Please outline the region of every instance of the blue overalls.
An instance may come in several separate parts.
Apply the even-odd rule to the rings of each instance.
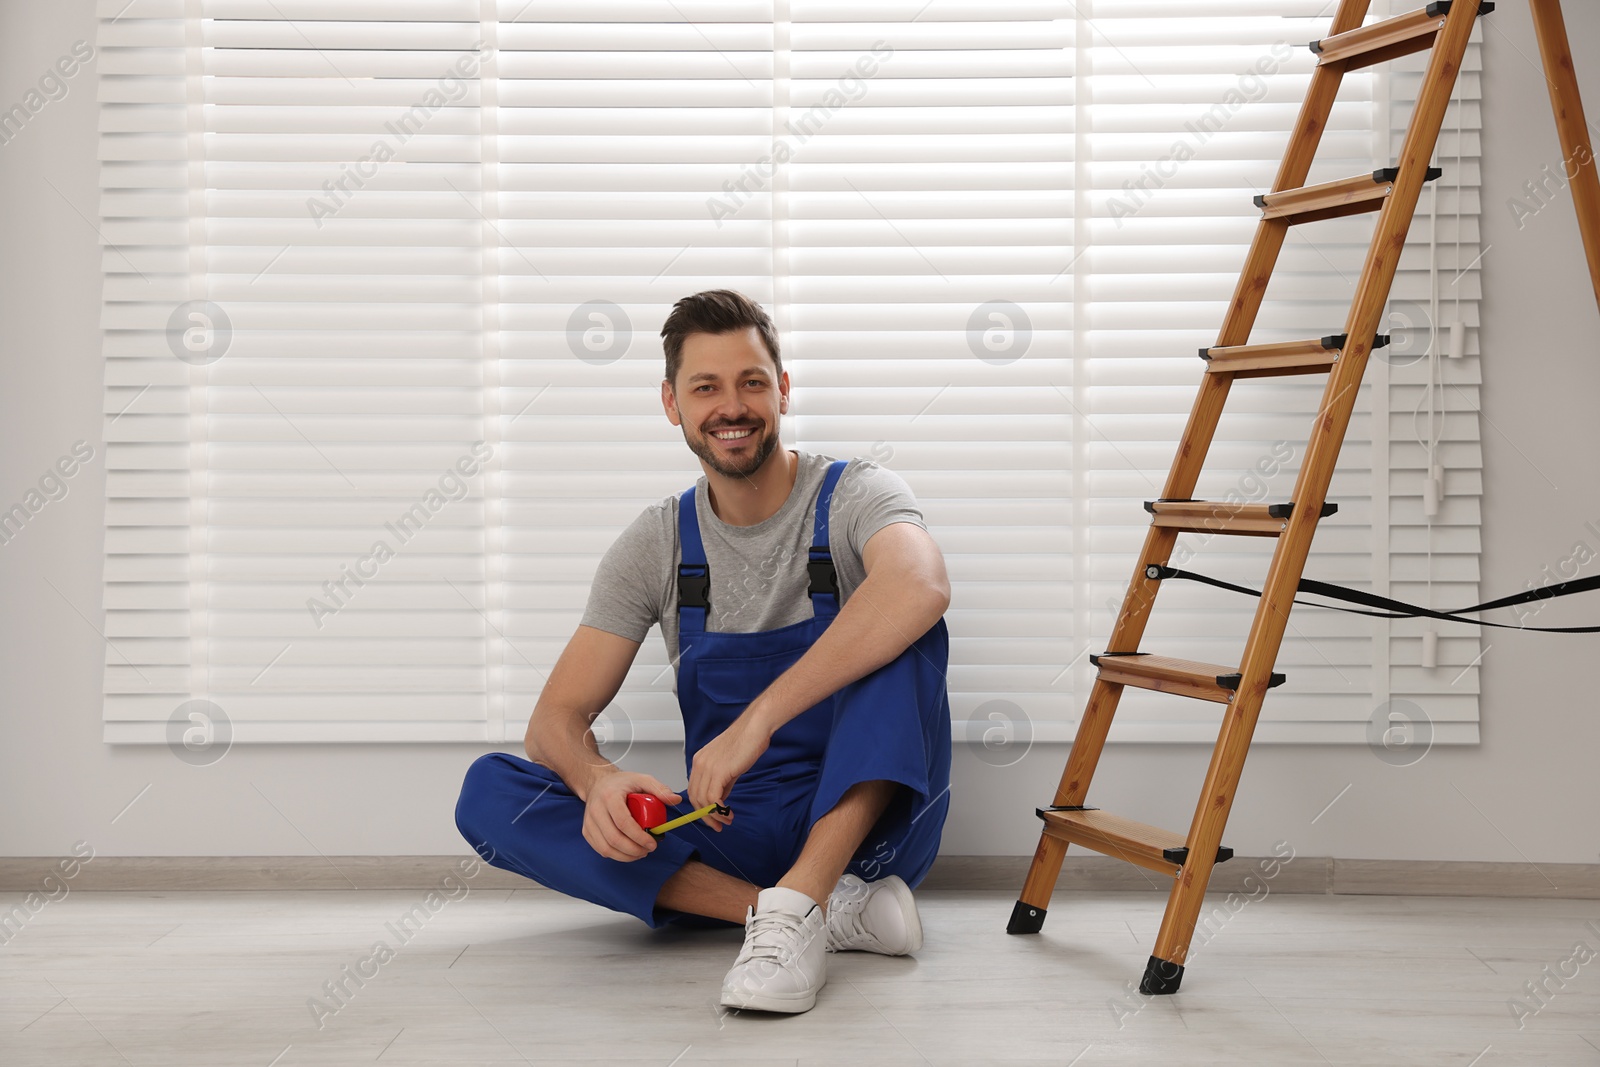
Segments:
[[[936,856],[948,808],[951,726],[946,687],[949,633],[942,618],[894,660],[843,688],[778,729],[761,758],[735,782],[726,801],[736,818],[719,833],[697,822],[660,836],[656,850],[632,862],[600,856],[581,835],[585,805],[549,767],[499,751],[480,757],[468,770],[456,811],[457,827],[484,860],[566,894],[636,916],[649,925],[736,926],[740,924],[654,906],[662,885],[691,858],[762,888],[773,886],[798,858],[811,828],[855,783],[884,779],[903,784],[846,868],[869,882],[895,873],[913,887],[922,881]],[[747,633],[706,632],[710,580],[691,487],[680,496],[680,524],[678,697],[685,727],[686,778],[696,752],[726,729],[776,678],[800,659],[839,613],[837,582],[827,545],[830,498],[846,461],[831,463],[818,496],[809,566],[814,618],[770,631]],[[692,810],[686,794],[672,815]]]

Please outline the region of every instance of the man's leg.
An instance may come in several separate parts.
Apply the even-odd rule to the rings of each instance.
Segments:
[[[815,822],[794,866],[776,884],[805,893],[826,911],[827,901],[854,854],[892,798],[898,783],[886,780],[855,783],[834,808]],[[693,859],[668,878],[655,902],[659,907],[743,923],[761,888]]]
[[[794,865],[779,881],[777,885],[804,893],[819,904],[825,912],[828,900],[855,853],[893,798],[900,783],[886,780],[857,782],[845,792],[838,804],[814,823],[801,853]]]
[[[744,923],[748,908],[756,906],[759,887],[709,866],[698,859],[691,859],[664,882],[655,903],[659,907],[687,913],[708,916],[740,924]]]
[[[762,922],[747,924],[744,946],[724,980],[720,1002],[723,1007],[790,1013],[810,1010],[826,980],[826,957],[829,941],[826,910],[829,899],[854,854],[895,795],[896,781],[874,779],[852,783],[833,807],[812,822],[798,857],[776,886],[762,891],[767,900]]]
[[[872,838],[848,860],[844,869],[869,883],[897,875],[914,889],[931,866],[938,849],[949,801],[949,776],[952,743],[947,690],[948,632],[942,618],[896,659],[839,690],[830,740],[824,754],[809,817],[818,820],[860,783],[894,782],[904,787],[891,793],[878,816],[878,826],[866,829]]]
[[[581,835],[586,806],[552,769],[506,752],[492,752],[477,759],[467,771],[456,810],[457,827],[483,861],[534,880],[555,891],[635,916],[654,928],[673,920],[657,916],[654,901],[665,882],[696,854],[691,841],[670,834],[658,841],[656,850],[636,861],[624,862],[600,856]]]

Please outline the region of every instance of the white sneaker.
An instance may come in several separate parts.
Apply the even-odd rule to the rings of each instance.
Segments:
[[[923,943],[922,927],[911,888],[898,876],[891,876],[869,883],[848,872],[841,878],[829,899],[827,909],[827,952],[862,950],[888,955],[907,955],[919,950]]]
[[[782,886],[760,890],[756,907],[747,909],[745,941],[742,950],[724,980],[721,999],[722,1006],[798,1014],[811,1009],[826,980],[826,924],[822,908],[808,895]]]

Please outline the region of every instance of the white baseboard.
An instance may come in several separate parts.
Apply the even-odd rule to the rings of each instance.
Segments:
[[[311,890],[403,890],[435,888],[472,856],[463,856],[97,857],[80,865],[70,887],[80,891]],[[1600,899],[1600,864],[1548,864],[1296,857],[1280,864],[1270,882],[1273,892],[1316,894],[1516,897]],[[929,890],[979,890],[1019,892],[1032,858],[1027,856],[940,856],[919,888]],[[1172,884],[1165,877],[1108,857],[1069,854],[1057,884],[1057,890],[1167,892]],[[47,877],[57,873],[58,857],[0,857],[0,892],[48,891]],[[1211,892],[1251,891],[1245,879],[1269,861],[1238,856],[1214,869]],[[538,883],[496,868],[483,868],[473,876],[472,887],[544,890]]]

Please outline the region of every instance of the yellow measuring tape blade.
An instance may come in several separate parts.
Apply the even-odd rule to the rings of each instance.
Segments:
[[[726,813],[730,810],[714,803],[676,818],[663,824],[649,829],[650,834],[659,835],[699,819],[712,812]]]

